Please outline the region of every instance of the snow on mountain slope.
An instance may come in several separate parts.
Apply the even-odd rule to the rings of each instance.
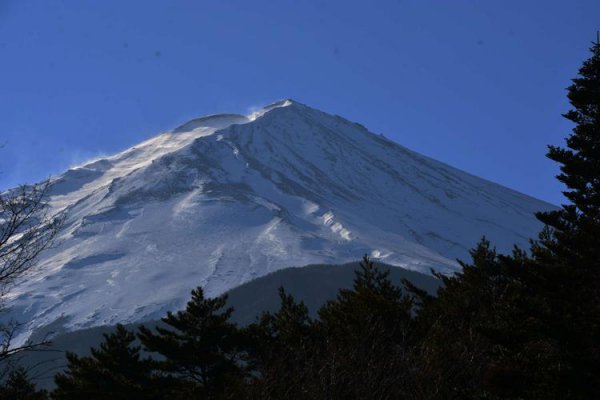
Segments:
[[[457,269],[456,258],[467,258],[469,250],[484,233],[501,250],[507,251],[515,243],[522,246],[542,228],[533,215],[534,211],[551,209],[551,205],[468,174],[418,154],[342,118],[330,115],[287,99],[248,116],[225,114],[195,119],[118,154],[70,170],[54,179],[51,207],[67,212],[66,226],[57,246],[45,253],[36,272],[22,281],[11,293],[12,317],[27,322],[26,331],[53,324],[68,330],[120,322],[131,322],[160,317],[165,311],[183,307],[191,289],[201,284],[211,297],[280,268],[318,263],[341,263],[355,260],[367,253],[391,265],[427,272],[432,268],[449,272]]]

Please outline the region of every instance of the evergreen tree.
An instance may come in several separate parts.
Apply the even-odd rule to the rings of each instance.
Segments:
[[[319,320],[316,327],[322,337],[320,376],[321,398],[411,398],[410,372],[414,367],[411,362],[409,351],[413,338],[412,333],[412,314],[413,303],[410,297],[403,295],[402,290],[390,282],[388,270],[381,270],[365,255],[356,274],[353,289],[341,289],[336,299],[325,304],[319,311]]]
[[[292,296],[286,293],[284,289],[280,287],[279,292],[281,302],[280,309],[275,313],[264,313],[258,322],[248,327],[246,331],[251,338],[254,345],[251,354],[256,378],[249,389],[250,398],[263,399],[307,399],[311,384],[316,378],[315,357],[318,353],[315,345],[314,326],[308,314],[308,310],[303,303],[297,303]]]
[[[540,267],[538,272],[539,292],[545,299],[550,312],[552,327],[549,332],[561,347],[561,357],[557,379],[561,382],[561,392],[564,398],[589,398],[600,397],[600,336],[600,43],[596,42],[591,49],[592,57],[585,61],[573,83],[568,89],[568,97],[573,108],[563,116],[575,124],[572,134],[566,140],[566,148],[549,146],[548,157],[561,165],[561,172],[557,177],[568,189],[563,192],[569,202],[556,211],[537,213],[538,218],[548,226],[532,249],[535,258]]]
[[[541,243],[554,259],[567,260],[574,268],[589,268],[600,269],[599,264],[589,265],[591,261],[600,259],[600,49],[600,43],[594,43],[591,49],[592,57],[584,62],[577,78],[573,79],[573,83],[568,89],[568,97],[573,108],[563,116],[575,124],[572,134],[566,140],[567,148],[549,146],[548,158],[561,164],[561,173],[557,176],[558,180],[565,184],[568,190],[563,192],[569,203],[562,206],[561,210],[537,213],[538,218],[552,229],[541,237]]]
[[[160,370],[175,384],[170,398],[191,398],[214,399],[231,397],[242,382],[245,374],[242,362],[244,354],[241,335],[236,325],[229,321],[234,309],[224,309],[226,302],[226,296],[206,299],[200,287],[192,291],[192,297],[185,309],[174,314],[170,312],[162,320],[165,325],[156,327],[155,332],[142,326],[138,336],[147,351],[158,353],[163,358],[159,363]]]
[[[491,310],[490,285],[499,274],[496,252],[484,238],[471,253],[473,264],[461,263],[462,272],[451,276],[437,275],[443,282],[443,286],[438,290],[437,296],[433,298],[421,292],[426,297],[421,299],[422,305],[417,317],[418,331],[423,340],[420,344],[418,363],[420,367],[417,382],[423,398],[442,399],[473,399],[481,396],[481,375],[485,365],[490,362],[485,353],[490,348],[489,343],[478,328]]]
[[[418,355],[416,363],[420,366],[416,380],[421,398],[458,399],[530,399],[561,399],[555,394],[556,386],[552,379],[552,367],[558,359],[558,350],[553,341],[547,335],[548,326],[540,315],[543,305],[536,296],[532,296],[536,289],[530,285],[529,273],[535,267],[525,253],[516,248],[511,256],[498,255],[485,238],[471,252],[471,264],[460,262],[463,271],[449,276],[435,274],[444,282],[436,297],[425,295],[416,321],[418,325],[416,335],[422,339],[415,348]]]
[[[117,325],[115,332],[109,335],[105,334],[99,349],[91,349],[91,357],[80,357],[73,353],[67,353],[68,366],[65,372],[57,374],[55,378],[56,388],[52,395],[53,399],[61,400],[76,399],[111,399],[115,400],[150,399],[156,399],[161,398],[156,391],[158,386],[152,384],[151,373],[151,361],[140,358],[140,346],[134,346],[135,335],[121,325]]]
[[[46,400],[48,397],[46,391],[40,391],[36,390],[35,385],[30,381],[26,371],[22,367],[10,372],[7,379],[0,387],[0,399],[5,400]]]

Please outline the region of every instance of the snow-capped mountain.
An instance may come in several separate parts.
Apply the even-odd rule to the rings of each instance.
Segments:
[[[524,246],[542,228],[533,215],[535,211],[551,209],[551,205],[471,175],[411,151],[357,124],[286,99],[249,116],[226,114],[195,119],[118,154],[76,167],[55,178],[50,203],[54,210],[66,212],[66,223],[57,246],[44,254],[35,273],[23,280],[11,293],[12,317],[28,322],[27,331],[50,325],[71,330],[85,327],[158,318],[168,310],[183,307],[191,289],[201,284],[211,297],[280,268],[317,263],[339,263],[358,260],[365,252],[391,265],[427,272],[432,268],[450,272],[457,268],[456,258],[468,259],[468,251],[484,233],[502,252],[510,249],[514,243]]]

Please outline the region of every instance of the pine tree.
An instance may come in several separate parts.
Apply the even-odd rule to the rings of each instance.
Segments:
[[[424,293],[423,305],[418,314],[417,321],[422,342],[420,343],[418,363],[420,367],[417,382],[426,398],[471,399],[481,396],[481,373],[485,365],[489,363],[486,352],[489,348],[489,341],[481,334],[480,327],[491,310],[491,284],[499,274],[496,252],[484,238],[471,253],[472,264],[461,262],[462,272],[449,276],[436,274],[443,283],[434,299]]]
[[[461,399],[530,398],[557,399],[552,369],[559,358],[553,340],[546,335],[549,327],[546,323],[543,304],[535,294],[536,290],[531,284],[530,271],[535,268],[530,258],[521,250],[515,249],[511,256],[499,255],[484,237],[470,253],[472,259],[471,263],[460,262],[462,272],[447,276],[437,273],[443,284],[434,298],[424,294],[423,307],[418,311],[416,335],[422,339],[416,347],[418,354],[416,362],[420,367],[416,383],[423,398]]]
[[[557,176],[558,180],[565,184],[568,190],[563,193],[570,202],[557,211],[537,213],[538,218],[552,229],[542,236],[542,245],[556,258],[566,260],[571,263],[573,268],[591,268],[600,269],[598,264],[588,265],[600,258],[600,43],[594,43],[591,49],[592,57],[584,62],[577,78],[573,79],[573,83],[568,89],[568,97],[573,108],[563,116],[575,124],[573,132],[566,140],[567,148],[549,146],[548,158],[561,164],[561,173]]]
[[[271,399],[306,399],[310,387],[316,378],[317,370],[314,363],[315,357],[318,353],[314,335],[314,325],[303,302],[297,303],[291,295],[286,293],[284,289],[280,287],[279,294],[281,300],[280,309],[275,313],[264,313],[258,322],[249,326],[246,331],[248,336],[252,338],[253,347],[251,355],[253,361],[252,366],[256,377],[249,389],[250,398],[266,400]]]
[[[410,297],[403,295],[401,288],[393,284],[389,278],[390,271],[379,267],[365,255],[356,272],[352,289],[341,289],[336,299],[325,304],[318,313],[322,322],[329,325],[330,329],[340,329],[348,331],[358,328],[364,328],[364,320],[371,320],[375,323],[384,324],[381,328],[394,330],[398,327],[397,323],[405,323],[411,320],[412,301]]]
[[[40,391],[36,390],[35,385],[31,382],[25,369],[19,368],[10,372],[7,379],[0,387],[0,399],[5,400],[44,400],[48,398],[46,391]]]
[[[412,341],[412,299],[408,296],[403,295],[402,290],[390,282],[388,270],[382,270],[365,255],[356,274],[353,289],[341,289],[336,299],[325,304],[319,311],[319,320],[316,327],[322,337],[323,342],[321,371],[320,371],[322,394],[325,398],[398,398],[410,393],[410,372],[411,364],[408,350]]]
[[[52,399],[85,399],[89,400],[100,399],[126,400],[139,399],[156,399],[161,398],[155,389],[159,387],[152,384],[151,372],[152,364],[150,360],[140,358],[140,346],[134,346],[135,334],[118,324],[114,333],[104,335],[104,340],[99,349],[91,349],[91,357],[80,357],[73,353],[67,353],[68,366],[66,371],[56,375],[55,380],[57,387],[52,395]]]
[[[600,40],[591,47],[592,56],[583,63],[578,76],[568,90],[568,97],[573,108],[563,116],[575,124],[572,134],[566,140],[566,148],[550,146],[547,156],[561,165],[561,173],[556,177],[568,188],[563,193],[569,202],[556,211],[537,213],[538,218],[547,225],[532,249],[536,261],[539,265],[538,278],[540,291],[543,295],[551,312],[552,326],[550,333],[563,350],[557,378],[561,383],[561,392],[564,398],[587,398],[600,397],[600,339]]]
[[[161,320],[167,327],[157,326],[155,332],[142,326],[138,336],[146,350],[159,354],[163,358],[159,365],[162,372],[176,384],[171,398],[195,398],[210,399],[227,398],[241,384],[244,374],[241,362],[244,355],[242,338],[238,329],[230,320],[233,309],[224,309],[227,296],[205,299],[202,288],[198,288],[192,291],[192,297],[185,309],[174,314],[170,312]]]

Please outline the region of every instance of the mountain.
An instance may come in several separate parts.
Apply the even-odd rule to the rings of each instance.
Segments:
[[[54,178],[50,204],[53,210],[66,212],[66,225],[56,246],[44,254],[35,273],[22,280],[10,294],[11,316],[26,323],[21,339],[34,330],[48,325],[67,331],[122,322],[128,323],[157,319],[168,310],[183,308],[191,289],[201,284],[211,297],[282,268],[355,261],[366,253],[384,263],[412,270],[451,272],[457,270],[456,258],[468,259],[468,251],[484,234],[503,252],[517,244],[522,246],[542,228],[533,215],[535,211],[552,209],[551,205],[464,172],[411,151],[359,125],[288,99],[271,105],[251,115],[222,114],[195,119],[115,155],[90,162]]]

